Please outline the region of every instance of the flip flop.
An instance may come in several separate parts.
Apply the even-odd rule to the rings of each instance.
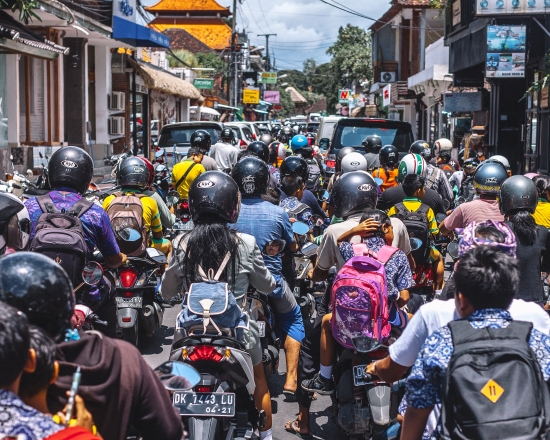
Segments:
[[[285,430],[290,433],[295,435],[299,438],[306,440],[312,440],[313,438],[312,434],[310,433],[304,434],[300,433],[299,428],[297,431],[295,427],[294,428],[294,423],[297,423],[297,420],[291,420],[293,421],[288,421],[285,425]]]
[[[283,389],[283,394],[290,396],[295,396],[295,392],[296,392],[295,390],[293,391],[289,389]]]

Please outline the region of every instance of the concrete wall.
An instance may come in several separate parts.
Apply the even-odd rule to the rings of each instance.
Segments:
[[[432,44],[425,48],[425,67],[426,69],[433,65],[439,64],[440,65],[448,65],[449,59],[449,48],[444,45],[444,39],[443,37],[438,40]]]

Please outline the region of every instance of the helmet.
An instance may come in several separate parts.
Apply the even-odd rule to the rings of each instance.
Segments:
[[[291,139],[290,144],[290,146],[292,150],[295,154],[299,152],[300,150],[309,145],[308,141],[306,137],[302,135],[296,135]]]
[[[193,149],[193,147],[198,148],[203,151],[206,152],[210,150],[212,141],[211,140],[211,135],[205,130],[196,130],[191,136],[190,141],[190,145]]]
[[[510,170],[510,164],[508,160],[508,159],[501,155],[496,155],[492,156],[484,162],[490,162],[495,161],[500,163],[508,170]]]
[[[287,140],[291,139],[295,134],[294,130],[289,126],[285,126],[281,131],[281,134],[283,134],[287,136]]]
[[[340,149],[340,150],[337,156],[337,160],[340,164],[342,160],[347,154],[357,151],[352,147],[347,146]]]
[[[245,157],[238,162],[232,169],[231,175],[243,196],[260,195],[266,194],[269,186],[270,175],[269,170],[265,162],[255,157]]]
[[[227,141],[232,142],[234,138],[234,134],[233,130],[229,127],[226,127],[221,131],[220,138],[223,140]]]
[[[398,171],[398,175],[397,179],[400,183],[404,181],[405,177],[409,174],[415,174],[419,175],[423,177],[426,175],[426,171],[427,167],[426,163],[420,154],[406,154],[403,158],[399,164]]]
[[[280,176],[281,180],[285,177],[291,175],[302,177],[302,181],[305,182],[309,179],[309,168],[307,162],[302,158],[298,156],[290,156],[285,158],[280,167]]]
[[[269,147],[263,142],[259,141],[256,141],[252,142],[248,145],[246,150],[254,152],[260,159],[266,163],[268,163],[269,159]]]
[[[410,153],[423,155],[424,151],[424,150],[428,149],[429,151],[430,147],[427,141],[423,140],[418,140],[414,142],[413,142],[410,147],[409,152]]]
[[[507,214],[515,210],[526,210],[533,214],[537,206],[538,200],[538,193],[534,182],[525,176],[517,175],[510,177],[503,182],[500,188],[499,195],[499,206],[501,214]]]
[[[500,189],[501,184],[508,177],[504,166],[498,162],[484,162],[478,166],[474,175],[474,179],[473,184],[478,194],[489,194],[496,195]]]
[[[382,141],[380,137],[376,135],[370,135],[365,138],[362,142],[362,146],[363,146],[366,153],[377,153],[377,155],[382,147]]]
[[[66,186],[75,189],[77,192],[82,194],[86,192],[93,176],[93,171],[94,167],[92,158],[82,149],[74,146],[70,146],[59,149],[51,156],[48,166],[48,176],[51,188]]]
[[[379,155],[379,159],[381,166],[396,166],[399,161],[399,155],[398,150],[395,146],[391,145],[386,145],[380,150]]]
[[[458,154],[458,161],[461,168],[464,166],[464,159],[465,149],[461,149]]]
[[[259,139],[260,141],[269,146],[273,141],[273,139],[272,135],[266,133],[266,134],[261,135]]]
[[[440,138],[434,142],[434,144],[432,148],[432,156],[433,156],[437,157],[440,153],[440,152],[448,150],[448,151],[452,150],[452,142],[448,139],[444,138]]]
[[[190,187],[188,198],[189,204],[189,208],[193,221],[196,221],[201,215],[206,214],[214,215],[230,223],[234,223],[237,221],[240,209],[240,195],[238,187],[234,180],[222,171],[209,171],[202,174],[193,181]]]
[[[117,185],[124,187],[136,187],[142,189],[146,187],[150,177],[148,168],[142,159],[138,157],[128,157],[122,161],[118,170],[116,178],[117,181]]]
[[[139,157],[145,164],[147,168],[149,175],[148,180],[146,186],[148,188],[152,186],[155,176],[155,169],[153,165],[147,158],[143,157]]]
[[[343,174],[335,183],[331,194],[334,210],[334,216],[341,218],[345,218],[352,214],[360,212],[369,207],[374,208],[377,202],[377,187],[371,175],[364,171],[356,171]]]
[[[352,153],[348,154],[342,159],[341,165],[341,169],[342,173],[345,173],[355,171],[367,171],[367,160],[362,154],[357,152]]]
[[[29,243],[31,224],[29,214],[25,206],[17,197],[12,194],[6,193],[0,193],[0,255],[5,252],[6,245],[16,250],[25,250]]]
[[[54,339],[59,340],[70,327],[70,322],[74,309],[75,301],[71,283],[65,271],[51,259],[43,255],[32,252],[21,252],[8,255],[0,259],[0,300],[16,308],[27,315],[29,323],[38,326]]]
[[[464,173],[468,175],[472,175],[475,171],[477,167],[479,164],[479,162],[476,157],[472,157],[474,158],[469,158],[465,160],[464,161],[463,165],[462,165]]]

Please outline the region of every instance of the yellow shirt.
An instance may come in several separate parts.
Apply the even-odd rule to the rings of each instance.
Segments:
[[[412,212],[416,212],[420,207],[422,202],[418,198],[413,197],[409,198],[404,198],[403,203],[408,210]],[[440,234],[433,210],[429,208],[426,215],[429,223],[430,233],[434,235]],[[388,216],[395,216],[399,213],[394,205],[388,212]]]
[[[550,202],[543,199],[539,199],[535,212],[533,215],[536,224],[550,229]]]
[[[156,232],[161,232],[162,228],[158,206],[155,200],[148,196],[144,196],[140,198],[143,210],[143,217],[147,231]],[[112,195],[106,198],[103,203],[103,209],[107,211],[108,208],[116,196]],[[139,190],[125,189],[121,192],[125,195],[131,195],[139,192]]]
[[[176,188],[178,192],[180,199],[187,199],[191,183],[200,175],[206,171],[202,164],[198,163],[193,168],[186,177],[184,181]],[[181,179],[188,169],[194,163],[192,159],[187,159],[180,162],[173,167],[172,172],[172,178],[171,182],[173,186]]]

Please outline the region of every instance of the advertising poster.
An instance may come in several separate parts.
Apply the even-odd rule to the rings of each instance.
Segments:
[[[508,15],[531,14],[545,14],[550,12],[550,0],[477,0],[476,5],[476,15],[481,16],[492,16],[504,14]]]
[[[264,101],[274,104],[279,104],[280,102],[280,92],[278,91],[265,90],[263,93],[264,97]]]
[[[499,78],[512,77],[516,78],[525,76],[526,26],[517,25],[489,25],[487,31],[486,78]]]

